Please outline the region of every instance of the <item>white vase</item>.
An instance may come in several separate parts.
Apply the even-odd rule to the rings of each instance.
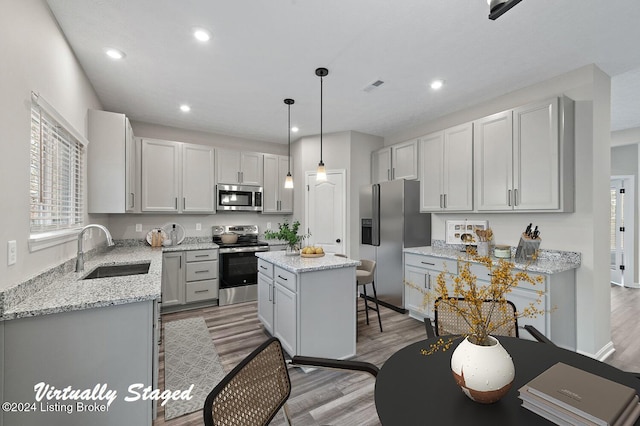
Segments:
[[[489,335],[491,346],[482,346],[471,343],[466,337],[454,351],[451,360],[451,367],[454,378],[465,394],[474,401],[487,404],[496,402],[508,392],[512,385],[515,375],[515,370],[513,362],[510,356],[497,339]]]

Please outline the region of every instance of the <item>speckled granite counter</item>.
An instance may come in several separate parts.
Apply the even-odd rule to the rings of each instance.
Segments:
[[[157,299],[161,294],[162,249],[154,249],[148,247],[116,247],[85,262],[85,272],[69,272],[61,274],[40,290],[15,305],[5,305],[5,310],[2,318],[5,320],[93,308]],[[107,278],[81,280],[97,266],[113,264],[133,264],[150,262],[149,272],[146,274]]]
[[[262,237],[258,239],[260,243],[265,243],[269,245],[269,246],[280,245],[288,245],[288,243],[286,240],[272,239],[266,239]]]
[[[352,267],[360,265],[360,261],[337,256],[330,253],[325,254],[325,256],[314,258],[309,258],[298,256],[289,256],[281,251],[274,252],[257,252],[256,256],[284,269],[295,273],[334,269],[348,267]]]
[[[537,272],[547,274],[553,274],[562,272],[580,267],[581,259],[580,253],[545,250],[540,250],[538,259],[533,263],[527,263],[515,261],[513,254],[510,260],[513,261],[517,269],[526,269],[531,272]],[[404,253],[409,253],[439,257],[449,259],[464,259],[467,255],[461,251],[461,247],[441,244],[434,244],[433,246],[417,247],[404,249]],[[512,249],[512,253],[515,253],[515,249]],[[500,259],[493,257],[496,261]]]

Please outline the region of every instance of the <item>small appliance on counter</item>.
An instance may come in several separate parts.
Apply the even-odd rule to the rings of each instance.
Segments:
[[[219,246],[219,306],[257,300],[257,287],[258,259],[254,252],[269,251],[269,244],[258,241],[259,231],[257,225],[232,225],[230,226],[213,226],[213,242]]]

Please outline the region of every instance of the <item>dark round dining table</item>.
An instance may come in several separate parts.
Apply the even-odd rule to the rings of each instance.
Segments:
[[[377,377],[375,387],[375,403],[380,422],[385,426],[442,425],[489,425],[493,426],[512,425],[536,425],[553,424],[542,417],[522,407],[518,396],[520,388],[545,370],[558,362],[562,362],[634,388],[640,393],[640,380],[633,375],[602,362],[553,345],[511,337],[497,337],[511,356],[515,366],[515,379],[509,392],[498,402],[486,405],[474,402],[465,395],[455,382],[451,373],[450,362],[452,352],[459,343],[459,338],[448,351],[439,351],[429,355],[422,355],[421,349],[427,349],[439,338],[432,338],[412,344],[398,351],[385,362]],[[640,419],[635,424],[640,425]]]

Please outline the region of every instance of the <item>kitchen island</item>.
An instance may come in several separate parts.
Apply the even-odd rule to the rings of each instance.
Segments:
[[[276,252],[258,252],[258,316],[267,331],[280,339],[284,349],[291,356],[300,355],[344,359],[352,358],[356,353],[356,268],[361,262],[328,253],[321,257],[308,258],[299,256],[289,256],[281,251]]]

